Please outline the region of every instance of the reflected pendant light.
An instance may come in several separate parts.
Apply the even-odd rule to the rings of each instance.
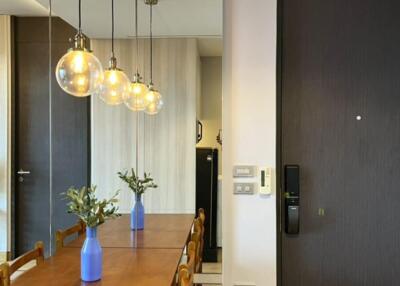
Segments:
[[[153,115],[158,113],[161,109],[163,105],[163,102],[161,94],[155,89],[153,82],[153,38],[152,29],[153,13],[152,9],[154,4],[157,4],[157,0],[146,0],[146,3],[149,4],[150,8],[150,82],[148,86],[148,91],[145,97],[146,103],[147,101],[145,112],[150,115]]]
[[[140,111],[145,110],[147,105],[146,102],[145,97],[148,91],[147,86],[141,81],[141,77],[139,73],[138,65],[139,57],[138,32],[138,2],[139,1],[135,0],[135,29],[136,51],[136,72],[133,79],[132,83],[130,85],[129,92],[127,96],[125,96],[124,101],[125,105],[130,109],[134,111]]]
[[[117,105],[122,103],[124,98],[128,96],[130,83],[129,79],[121,69],[117,68],[117,61],[114,55],[114,0],[112,0],[111,6],[112,22],[112,38],[111,43],[112,47],[111,56],[109,63],[109,68],[105,70],[104,75],[103,81],[100,86],[97,93],[102,100],[106,103],[110,105]]]
[[[97,91],[103,79],[103,69],[101,63],[93,54],[90,50],[86,49],[85,44],[86,39],[82,32],[81,25],[81,0],[79,0],[79,27],[77,33],[74,38],[74,47],[68,50],[68,51],[59,61],[56,67],[56,79],[61,88],[67,93],[77,97],[85,97]]]

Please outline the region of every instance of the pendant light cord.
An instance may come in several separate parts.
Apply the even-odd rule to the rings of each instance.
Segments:
[[[114,0],[112,0],[112,9],[111,7],[112,15],[112,57],[114,57]]]
[[[52,69],[52,0],[49,0],[48,30],[49,32],[48,38],[49,42],[49,84],[49,117],[49,234],[50,242],[49,240],[50,255],[54,254],[53,253],[53,159],[52,155],[53,147],[53,143],[52,138],[53,140],[52,107],[52,74],[53,76]]]
[[[153,16],[153,12],[152,10],[153,6],[154,5],[150,4],[150,84],[153,84],[153,37],[152,28]]]
[[[81,0],[79,0],[79,9],[78,13],[79,17],[79,22],[78,26],[79,28],[79,32],[81,32]]]
[[[135,30],[136,48],[136,72],[138,75],[139,71],[138,67],[139,53],[138,34],[138,2],[139,1],[135,0]],[[139,80],[138,78],[137,80]]]

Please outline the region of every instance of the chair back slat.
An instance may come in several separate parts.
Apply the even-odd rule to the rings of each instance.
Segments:
[[[64,247],[64,240],[69,236],[75,234],[81,235],[85,233],[85,227],[86,229],[85,223],[80,220],[77,224],[76,224],[71,227],[64,230],[57,230],[56,233],[56,250],[58,250],[63,247]]]
[[[9,264],[7,262],[0,264],[0,286],[9,286],[10,284],[10,276],[11,276],[9,272]]]
[[[200,258],[200,267],[199,271],[201,272],[202,270],[202,266],[204,247],[204,242],[205,226],[205,222],[206,218],[204,209],[202,208],[201,207],[198,211],[198,218],[201,222],[202,229],[201,234],[201,242],[199,254]]]
[[[0,265],[0,281],[2,282],[2,286],[10,286],[10,278],[13,273],[26,264],[32,260],[36,260],[36,264],[39,265],[44,262],[44,245],[42,241],[38,241],[40,242],[36,242],[34,250],[29,251],[11,262],[7,262]]]
[[[198,215],[201,220],[203,225],[204,225],[206,217],[205,214],[205,212],[203,208],[199,208],[198,213]]]
[[[198,232],[193,232],[191,236],[191,241],[194,242],[195,246],[195,271],[196,273],[199,272],[200,268],[200,256],[201,238],[201,234]]]
[[[194,273],[196,264],[196,247],[195,242],[191,241],[190,241],[188,245],[188,255],[187,266],[190,272],[193,273]]]
[[[192,272],[191,274],[189,270],[185,265],[181,265],[181,266],[179,269],[179,285],[182,286],[192,286],[194,285],[193,280],[194,275]]]

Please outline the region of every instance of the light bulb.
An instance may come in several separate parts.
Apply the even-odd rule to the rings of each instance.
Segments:
[[[130,84],[129,93],[125,96],[124,101],[125,105],[130,109],[134,111],[140,111],[145,110],[146,106],[147,106],[147,102],[145,98],[148,91],[148,89],[146,85],[139,81],[140,76],[136,73],[134,81]]]
[[[145,112],[150,115],[154,115],[158,113],[161,109],[163,105],[162,97],[160,93],[156,90],[154,90],[151,86],[148,93],[147,93],[145,98],[147,102],[147,106],[146,107]]]
[[[74,49],[65,54],[59,61],[56,68],[56,79],[61,88],[66,92],[77,97],[83,97],[88,96],[96,91],[99,87],[103,78],[103,69],[101,64],[97,58],[90,52],[83,49],[76,50]]]
[[[110,63],[110,67],[104,73],[104,77],[102,82],[97,92],[96,92],[103,101],[110,105],[117,105],[122,103],[127,96],[129,96],[130,87],[130,83],[129,79],[122,70],[116,68],[116,62],[115,58],[111,58]]]

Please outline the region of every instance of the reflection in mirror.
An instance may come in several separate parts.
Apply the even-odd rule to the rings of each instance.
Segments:
[[[139,249],[173,249],[185,247],[194,217],[203,225],[193,229],[200,234],[199,247],[203,256],[196,261],[196,271],[204,273],[221,273],[221,163],[222,139],[221,134],[222,58],[222,0],[197,1],[193,0],[138,0],[136,9],[134,0],[74,0],[34,0],[40,7],[37,17],[19,16],[11,20],[14,34],[15,90],[16,106],[15,123],[16,157],[15,168],[31,171],[29,175],[20,173],[21,183],[15,178],[15,190],[12,240],[14,244],[14,257],[24,253],[38,240],[44,240],[47,256],[55,253],[62,247],[81,248],[87,236],[96,235],[104,252],[109,248],[135,247]],[[63,193],[70,187],[79,187],[97,185],[96,196],[99,200],[109,199],[120,189],[117,205],[122,217],[108,221],[98,227],[96,232],[87,228],[67,211]],[[57,67],[58,62],[74,44],[70,39],[74,39],[80,25],[92,58],[96,57],[105,72],[94,80],[87,78],[76,79],[72,76],[83,77],[85,71],[84,57],[78,57]],[[144,100],[158,99],[157,90],[163,98],[153,106],[142,106],[135,85],[140,79],[149,89],[154,88],[152,93],[144,92]],[[94,83],[95,92],[83,92],[84,97],[72,96],[67,84]],[[113,87],[113,78],[122,69],[126,77],[124,86]],[[58,241],[56,246],[56,230],[65,235],[62,242]],[[96,83],[99,78],[109,80],[109,85]],[[50,2],[54,16],[47,18]],[[136,201],[142,202],[135,208],[133,223],[131,217]],[[70,65],[74,66],[75,74],[67,73]],[[113,91],[122,97],[113,101]],[[199,218],[199,208],[204,210],[204,217]],[[189,255],[181,260],[183,264],[189,262]],[[79,21],[79,2],[81,17]]]

